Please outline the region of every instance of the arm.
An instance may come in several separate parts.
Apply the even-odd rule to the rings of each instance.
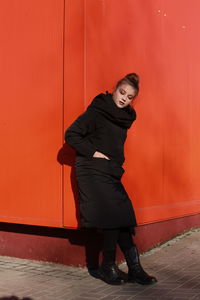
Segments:
[[[87,157],[92,157],[96,151],[97,150],[96,148],[88,138],[88,136],[92,134],[94,132],[95,128],[95,115],[94,113],[90,111],[86,111],[86,112],[79,116],[71,125],[66,131],[65,134],[65,141],[79,153]]]

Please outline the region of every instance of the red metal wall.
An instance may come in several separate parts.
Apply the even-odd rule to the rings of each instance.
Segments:
[[[62,170],[56,159],[58,150],[62,142],[63,120],[63,22],[64,7],[62,0],[34,0],[30,1],[22,0],[0,1],[0,97],[1,101],[0,118],[0,135],[1,139],[0,156],[0,199],[0,221],[28,224],[52,226],[62,226],[62,201],[61,197],[62,187]]]
[[[135,208],[139,225],[200,213],[200,164],[199,153],[200,149],[199,116],[200,109],[199,96],[200,92],[198,82],[200,67],[199,61],[200,41],[198,32],[199,22],[200,3],[196,0],[189,3],[187,0],[148,0],[94,0],[78,1],[68,1],[69,7],[73,12],[71,16],[71,27],[65,27],[68,34],[68,41],[73,35],[73,43],[68,48],[66,43],[66,52],[71,63],[68,70],[66,59],[65,71],[67,75],[65,101],[65,128],[69,125],[76,116],[86,108],[94,95],[107,89],[111,91],[115,81],[128,72],[137,72],[141,77],[141,92],[136,102],[137,120],[129,132],[126,148],[126,161],[125,165],[126,173],[123,180]],[[68,192],[65,196],[65,226],[76,227],[74,196]],[[66,167],[66,175],[67,187],[69,192],[69,177],[70,167]]]
[[[200,109],[198,80],[200,68],[199,60],[200,42],[198,30],[200,6],[199,1],[171,0],[53,0],[13,0],[0,2],[0,95],[1,99],[0,126],[1,141],[0,158],[1,171],[0,178],[0,220],[5,222],[62,227],[76,228],[77,224],[76,188],[73,171],[73,153],[65,146],[62,158],[58,157],[63,143],[63,131],[87,106],[95,95],[101,91],[112,90],[115,81],[129,72],[137,72],[141,77],[141,92],[136,102],[138,118],[129,132],[126,147],[125,175],[123,181],[135,207],[139,225],[200,213],[200,165],[199,152],[200,148],[199,117]],[[65,162],[64,177],[61,163]]]

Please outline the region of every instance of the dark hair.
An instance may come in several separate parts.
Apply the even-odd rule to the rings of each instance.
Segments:
[[[128,74],[117,82],[116,86],[116,90],[121,84],[126,83],[127,83],[133,87],[136,91],[135,97],[138,94],[139,90],[139,80],[140,80],[139,76],[135,73],[130,73]]]

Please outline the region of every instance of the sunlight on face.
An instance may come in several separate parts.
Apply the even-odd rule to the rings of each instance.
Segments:
[[[133,99],[136,94],[136,90],[130,85],[127,83],[123,83],[114,91],[113,95],[113,99],[118,108],[123,108],[127,106],[131,103]]]

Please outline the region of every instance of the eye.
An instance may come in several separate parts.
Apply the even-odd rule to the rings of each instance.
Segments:
[[[129,100],[132,100],[133,98],[134,97],[130,95],[128,96]]]
[[[120,89],[120,92],[123,96],[125,93],[126,92],[122,89]]]

